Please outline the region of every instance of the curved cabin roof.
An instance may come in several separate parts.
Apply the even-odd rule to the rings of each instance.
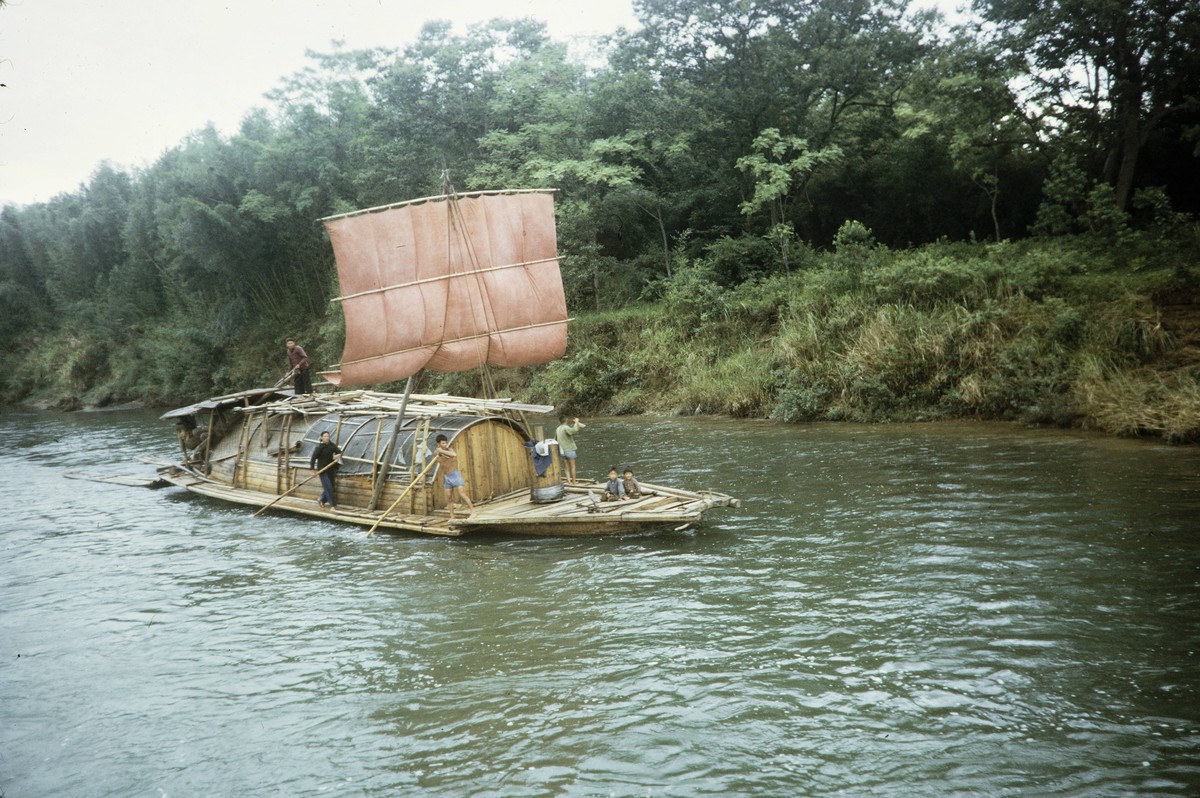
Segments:
[[[342,451],[342,464],[338,470],[341,475],[372,474],[375,460],[381,459],[395,427],[395,416],[327,413],[314,421],[304,434],[297,457],[304,463],[309,460],[323,432],[328,432]],[[403,420],[393,452],[392,465],[407,472],[415,464],[417,470],[423,467],[434,455],[437,435],[445,435],[451,444],[461,432],[474,425],[501,424],[524,436],[518,426],[507,419],[454,414],[430,418],[407,417]]]
[[[205,410],[236,409],[243,412],[264,410],[277,415],[313,415],[328,412],[363,412],[396,413],[403,407],[407,416],[424,417],[456,414],[479,417],[501,417],[516,414],[548,414],[554,410],[553,406],[519,403],[507,398],[485,399],[438,394],[411,394],[406,404],[401,394],[360,390],[294,396],[291,388],[259,388],[211,398],[163,413],[159,418],[168,419],[194,415]]]
[[[360,475],[370,478],[386,450],[403,407],[403,415],[389,467],[388,482],[405,481],[424,468],[436,447],[436,436],[445,434],[468,460],[468,470],[486,490],[504,492],[515,486],[529,456],[523,447],[529,433],[525,413],[546,414],[552,407],[518,403],[510,400],[411,394],[406,402],[400,394],[358,390],[295,396],[287,389],[262,389],[218,397],[164,414],[163,418],[177,418],[207,411],[240,414],[248,423],[224,427],[207,456],[212,463],[232,469],[237,462],[284,463],[293,468],[307,466],[322,431],[329,431],[343,453],[339,474],[349,476]]]

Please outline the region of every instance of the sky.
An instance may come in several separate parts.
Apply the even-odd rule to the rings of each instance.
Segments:
[[[233,134],[250,108],[268,105],[262,95],[307,64],[305,50],[329,52],[337,39],[348,49],[375,47],[401,48],[415,40],[423,23],[431,19],[449,19],[464,33],[468,25],[497,17],[532,17],[546,22],[551,37],[561,40],[600,35],[636,25],[631,0],[440,0],[430,3],[419,0],[106,0],[9,0],[0,10],[0,135],[0,206],[45,201],[60,193],[77,190],[105,159],[124,170],[152,164],[162,153],[211,121],[224,135]]]
[[[631,0],[308,0],[9,0],[0,12],[0,205],[43,202],[61,193],[79,190],[104,160],[125,171],[149,165],[193,132],[213,123],[224,135],[232,135],[249,109],[268,104],[262,95],[307,64],[305,50],[329,52],[335,39],[349,49],[384,47],[400,49],[415,40],[423,23],[431,19],[450,19],[459,31],[497,16],[544,20],[552,38],[570,43],[637,26]]]

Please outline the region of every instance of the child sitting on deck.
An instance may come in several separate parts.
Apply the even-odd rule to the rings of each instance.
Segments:
[[[617,501],[624,500],[625,496],[625,489],[619,477],[617,469],[613,465],[608,472],[608,480],[602,497],[602,501]]]
[[[640,486],[634,476],[632,469],[627,467],[624,471],[622,484],[626,498],[635,499],[641,498],[642,494]]]

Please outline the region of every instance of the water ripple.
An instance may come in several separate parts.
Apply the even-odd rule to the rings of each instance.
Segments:
[[[148,491],[66,479],[70,471],[138,472],[137,454],[171,454],[171,436],[151,414],[0,415],[0,430],[12,445],[0,455],[5,514],[0,572],[0,792],[12,795],[287,795],[687,796],[829,795],[1188,796],[1200,788],[1200,555],[1194,534],[1200,470],[1197,451],[1003,427],[784,427],[762,423],[657,419],[596,420],[581,437],[581,474],[628,462],[646,479],[724,490],[743,498],[747,507],[685,532],[591,540],[449,540],[363,535],[360,529],[281,516],[251,518],[248,510],[169,491]]]

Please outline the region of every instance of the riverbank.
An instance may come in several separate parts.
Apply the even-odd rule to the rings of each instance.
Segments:
[[[1180,443],[1200,441],[1200,288],[1195,255],[1200,243],[1165,242],[1145,235],[1108,247],[1096,238],[1040,240],[998,244],[944,243],[900,252],[862,241],[842,242],[833,253],[801,252],[792,271],[733,282],[711,258],[690,261],[652,289],[648,302],[607,312],[575,314],[566,358],[543,367],[491,373],[498,393],[587,415],[657,413],[722,415],[793,422],[826,420],[876,423],[964,418],[1096,429],[1115,435],[1152,437]],[[105,341],[51,332],[4,356],[5,400],[70,410],[140,401],[156,407],[275,382],[281,356],[271,348],[272,331],[249,325],[217,352],[191,347],[187,331],[165,326]],[[306,339],[318,364],[333,362],[341,348],[339,318],[318,319]],[[423,376],[421,389],[473,395],[483,390],[478,373]]]
[[[946,244],[897,253],[865,245],[817,257],[808,269],[723,288],[711,272],[698,267],[676,275],[658,304],[578,318],[568,359],[531,374],[528,398],[594,413],[699,413],[798,421],[883,422],[970,418],[1096,429],[1115,435],[1155,437],[1178,443],[1200,441],[1200,294],[1193,265],[1183,249],[1137,261],[1095,248],[1095,242],[1063,240],[981,246]]]

